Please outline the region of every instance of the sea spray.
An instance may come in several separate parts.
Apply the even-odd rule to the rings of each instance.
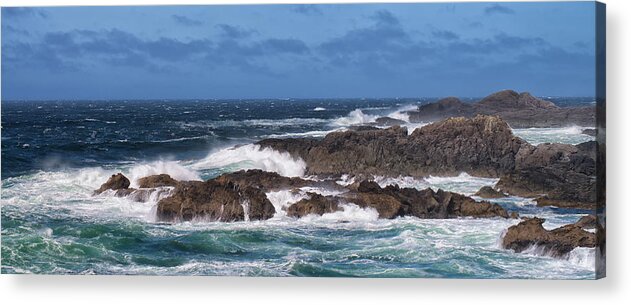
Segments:
[[[281,175],[289,177],[296,177],[303,176],[306,170],[306,163],[301,159],[293,158],[288,152],[279,152],[270,148],[261,148],[260,145],[252,144],[249,144],[240,146],[222,149],[210,154],[205,158],[193,164],[191,167],[198,170],[227,167],[232,170],[247,169],[260,169],[266,171],[275,172]]]

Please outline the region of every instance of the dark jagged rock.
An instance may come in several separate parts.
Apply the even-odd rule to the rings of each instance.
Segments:
[[[541,247],[542,252],[555,257],[563,256],[577,247],[596,247],[597,243],[596,234],[588,232],[584,230],[576,224],[570,224],[551,230],[546,230],[542,225],[545,220],[538,218],[532,218],[523,221],[516,225],[509,227],[502,241],[502,246],[506,249],[511,249],[517,252],[521,252],[533,246]]]
[[[596,215],[588,215],[582,217],[576,222],[576,226],[586,230],[589,229],[596,229],[599,223],[597,218]]]
[[[316,187],[321,187],[329,189],[340,190],[345,189],[333,180],[320,180],[316,181],[312,180],[307,180],[296,177],[286,177],[274,172],[269,172],[256,169],[251,169],[249,170],[241,170],[236,172],[223,174],[215,179],[221,183],[226,183],[230,182],[242,187],[253,187],[258,188],[266,192],[284,189],[293,189],[307,186]]]
[[[595,137],[597,133],[596,129],[592,128],[588,129],[586,129],[582,130],[582,134],[589,135],[589,136],[593,136]]]
[[[467,104],[454,97],[439,100],[434,103],[419,106],[418,111],[412,111],[408,112],[411,122],[431,122],[455,116],[472,117],[479,114],[499,116],[515,128],[542,127],[559,127],[571,125],[588,126],[595,126],[595,107],[581,107],[561,108],[550,102],[539,99],[526,92],[518,93],[512,90],[504,90],[492,94],[475,103]]]
[[[169,186],[173,187],[177,185],[178,181],[174,179],[168,174],[160,174],[158,175],[154,175],[145,177],[138,179],[138,184],[140,188],[153,188]]]
[[[340,203],[351,203],[364,208],[374,208],[378,213],[380,218],[390,219],[402,216],[412,216],[427,219],[442,219],[460,217],[474,217],[479,218],[498,217],[509,218],[507,211],[498,205],[487,202],[477,202],[469,197],[455,193],[439,190],[435,193],[432,189],[418,190],[411,188],[400,188],[396,186],[389,186],[382,188],[376,183],[372,181],[363,181],[357,186],[355,191],[351,191],[338,196],[324,196],[312,194],[309,199],[304,199],[288,207],[288,216],[300,217],[310,214],[316,214],[320,215],[341,210]],[[517,217],[514,213],[511,217]]]
[[[507,195],[494,189],[493,187],[488,186],[484,186],[473,195],[478,196],[487,199],[502,198],[507,197]]]
[[[119,174],[112,175],[108,180],[108,181],[101,185],[100,188],[94,191],[94,195],[99,194],[107,190],[116,190],[125,189],[129,188],[130,184],[130,183],[129,179],[125,177],[122,173],[117,173]]]
[[[209,221],[217,221],[228,222],[250,220],[264,220],[273,217],[275,209],[262,190],[254,187],[241,187],[231,182],[224,183],[214,180],[209,180],[204,182],[192,181],[179,183],[173,191],[173,195],[158,202],[157,213],[158,219],[162,221],[171,221],[201,219]]]
[[[307,164],[307,174],[342,175],[340,174],[398,176],[456,175],[462,172],[467,172],[473,175],[487,177],[496,177],[503,173],[510,172],[514,167],[514,157],[524,141],[512,135],[510,127],[499,118],[487,116],[479,116],[471,119],[453,118],[417,129],[409,136],[406,128],[397,126],[386,129],[338,132],[330,133],[322,140],[297,141],[293,139],[271,139],[258,142],[260,146],[288,152],[294,157],[303,159]]]
[[[324,196],[319,194],[313,193],[308,193],[309,198],[303,199],[293,204],[287,208],[287,215],[291,217],[302,217],[311,214],[322,215],[326,213],[331,213],[342,210],[341,209],[338,204],[338,198],[331,196]]]
[[[403,125],[407,123],[406,121],[401,120],[389,117],[380,117],[375,120],[374,125],[381,126],[388,126]]]
[[[594,208],[596,200],[596,183],[595,179],[596,169],[595,156],[596,152],[591,143],[587,142],[575,146],[567,144],[541,144],[537,146],[525,145],[521,148],[515,158],[515,172],[501,176],[495,187],[503,192],[524,197],[536,197],[538,205],[542,206],[551,205],[562,207],[587,208]]]

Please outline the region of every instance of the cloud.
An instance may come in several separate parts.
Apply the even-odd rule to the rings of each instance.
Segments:
[[[434,38],[446,40],[455,40],[459,39],[459,35],[458,35],[453,32],[445,30],[444,31],[438,30],[436,30],[431,33]]]
[[[515,14],[515,11],[505,6],[503,6],[498,4],[494,4],[490,6],[485,8],[484,12],[488,15],[497,14]]]
[[[248,29],[244,29],[238,26],[236,26],[225,24],[219,24],[215,26],[220,29],[222,31],[222,35],[227,38],[232,39],[240,39],[249,37],[255,33],[256,33],[256,31]]]
[[[193,19],[190,18],[182,15],[173,15],[171,16],[178,24],[191,27],[196,26],[200,26],[204,24],[201,21]]]
[[[386,10],[378,10],[372,17],[372,19],[376,20],[378,24],[379,25],[399,26],[399,21],[390,11]]]
[[[295,5],[292,9],[291,11],[299,14],[311,16],[316,15],[323,15],[323,13],[317,5],[309,4],[305,4],[303,5]]]

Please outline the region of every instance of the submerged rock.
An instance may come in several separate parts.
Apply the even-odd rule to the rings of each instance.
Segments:
[[[94,191],[94,195],[99,194],[107,190],[115,190],[128,189],[130,185],[130,180],[121,173],[117,173],[117,174],[112,175],[107,181],[100,186],[100,188]]]
[[[419,106],[418,111],[410,111],[408,114],[411,122],[431,122],[457,116],[472,117],[480,114],[498,116],[509,123],[514,128],[547,127],[561,127],[570,125],[589,126],[595,126],[595,107],[573,107],[561,108],[550,102],[534,97],[529,92],[518,93],[512,90],[504,90],[492,94],[475,103],[465,103],[454,97],[445,98],[433,103]]]
[[[554,257],[559,257],[568,253],[577,247],[597,247],[597,241],[596,234],[586,231],[576,224],[570,224],[551,230],[546,230],[542,225],[546,220],[534,217],[523,221],[516,225],[509,227],[502,241],[503,248],[513,250],[516,252],[521,252],[532,247],[539,247],[542,252]]]
[[[488,199],[501,198],[507,197],[507,195],[494,189],[493,187],[488,186],[484,186],[478,190],[474,195],[479,197]]]

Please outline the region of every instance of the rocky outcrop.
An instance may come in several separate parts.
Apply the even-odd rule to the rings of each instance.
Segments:
[[[561,207],[584,208],[594,208],[596,200],[596,184],[595,141],[577,145],[559,144],[541,144],[537,146],[525,145],[521,148],[515,158],[515,171],[502,176],[494,188],[514,195],[526,197],[535,197],[539,206],[553,205]]]
[[[343,175],[341,174],[396,176],[456,175],[462,172],[485,177],[496,177],[503,173],[509,173],[514,167],[514,158],[524,141],[514,136],[509,126],[499,118],[490,116],[478,116],[470,119],[462,118],[452,118],[419,128],[409,135],[406,128],[397,126],[384,129],[338,132],[330,133],[323,140],[305,139],[271,139],[258,142],[260,146],[288,152],[294,157],[302,158],[307,163],[307,173],[314,175]]]
[[[425,219],[442,219],[460,217],[472,217],[479,218],[500,217],[505,218],[518,216],[514,214],[510,214],[504,209],[498,205],[487,202],[477,202],[472,198],[455,193],[439,190],[435,192],[431,189],[419,190],[411,188],[400,188],[396,186],[388,186],[382,189],[375,181],[361,181],[356,189],[338,196],[323,196],[315,194],[310,194],[310,198],[304,199],[290,206],[287,210],[288,215],[294,217],[300,217],[310,214],[319,214],[330,213],[341,210],[341,205],[345,203],[351,203],[364,208],[373,208],[378,212],[379,218],[391,219],[402,216],[412,216]]]
[[[563,144],[542,144],[534,146],[513,135],[508,123],[497,117],[479,115],[473,118],[451,118],[419,128],[409,135],[406,128],[397,126],[386,129],[371,129],[329,133],[323,140],[277,139],[259,141],[260,146],[288,152],[294,157],[302,159],[307,163],[307,174],[332,176],[346,174],[362,176],[452,176],[464,172],[476,176],[501,178],[494,188],[509,194],[537,198],[539,205],[552,205],[568,207],[594,207],[596,191],[595,177],[596,171],[595,163],[597,146],[595,141],[575,145]],[[536,102],[521,102],[528,105]]]
[[[586,231],[576,224],[570,224],[551,230],[546,230],[542,225],[545,220],[538,218],[532,218],[523,221],[516,225],[509,227],[502,241],[502,246],[506,249],[510,249],[516,252],[521,252],[532,247],[539,247],[540,251],[551,256],[558,257],[565,255],[577,247],[597,247],[597,241],[596,234]]]
[[[473,195],[478,196],[487,199],[491,199],[502,198],[507,197],[507,195],[494,189],[493,187],[488,186],[484,186]]]
[[[442,99],[436,102],[419,106],[418,111],[410,111],[408,114],[411,122],[432,122],[455,116],[472,117],[479,114],[499,116],[514,128],[545,127],[559,127],[571,125],[588,126],[594,126],[596,112],[594,107],[575,107],[561,108],[550,102],[537,98],[526,92],[518,93],[512,90],[504,90],[492,94],[475,103],[464,103],[458,99],[453,97]]]
[[[401,120],[389,117],[378,117],[373,124],[377,126],[388,126],[403,125],[407,123],[406,121]]]
[[[275,211],[274,207],[267,198],[263,190],[253,187],[242,187],[231,182],[224,182],[214,179],[203,182],[197,181],[180,182],[175,188],[172,196],[159,200],[157,208],[157,218],[161,221],[183,221],[198,220],[228,222],[250,220],[264,220],[273,217]]]
[[[178,185],[178,181],[173,178],[167,174],[160,174],[158,175],[154,175],[145,177],[138,179],[138,184],[139,188],[153,188],[169,186],[174,187]]]
[[[130,185],[130,180],[121,173],[117,173],[117,174],[112,175],[107,181],[100,186],[100,188],[94,191],[94,195],[99,194],[107,190],[117,190],[128,189]]]

